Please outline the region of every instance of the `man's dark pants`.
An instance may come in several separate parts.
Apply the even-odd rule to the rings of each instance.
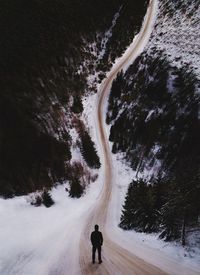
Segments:
[[[92,260],[94,264],[95,260],[95,253],[97,249],[98,252],[98,259],[100,263],[101,261],[101,246],[93,246],[92,251]]]

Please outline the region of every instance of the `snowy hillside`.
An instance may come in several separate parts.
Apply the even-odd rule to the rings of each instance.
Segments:
[[[200,6],[198,0],[188,0],[190,1],[183,0],[173,1],[165,0],[163,1],[159,1],[159,12],[154,30],[150,41],[147,47],[151,51],[155,46],[155,50],[159,50],[164,51],[167,55],[169,61],[175,66],[179,68],[183,67],[185,65],[189,66],[196,75],[200,78],[200,54],[199,56],[200,48],[199,21],[200,17]]]

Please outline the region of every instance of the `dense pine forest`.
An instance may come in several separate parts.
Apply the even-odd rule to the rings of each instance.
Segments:
[[[113,83],[109,100],[109,106],[107,116],[107,123],[111,123],[110,139],[113,143],[112,149],[113,153],[124,152],[129,165],[136,171],[137,180],[133,180],[129,187],[122,214],[120,226],[125,229],[134,229],[145,232],[160,232],[160,236],[166,240],[182,238],[182,243],[185,244],[185,231],[192,226],[197,226],[200,213],[200,146],[199,95],[196,91],[200,82],[188,66],[179,69],[170,65],[164,52],[157,52],[153,57],[144,52],[125,73],[120,73]],[[145,180],[144,174],[148,175]]]
[[[121,55],[134,36],[139,30],[149,1],[131,1],[127,0],[101,1],[42,0],[20,0],[12,1],[8,0],[0,2],[0,28],[1,32],[0,55],[0,76],[1,80],[0,89],[0,194],[6,197],[28,193],[45,187],[49,188],[56,182],[62,182],[67,179],[75,180],[71,179],[74,169],[71,165],[71,138],[68,130],[73,127],[72,118],[80,115],[83,109],[80,97],[89,92],[96,92],[94,83],[92,91],[88,85],[87,76],[99,72],[99,78],[96,82],[100,81],[116,57]],[[82,151],[89,167],[100,166],[98,158],[95,151],[88,156],[86,147],[94,148],[90,140],[89,134],[84,134],[82,138]],[[119,17],[112,29],[112,33],[104,46],[103,42],[107,31],[111,28],[113,19],[118,12]],[[104,47],[104,52],[99,55]]]

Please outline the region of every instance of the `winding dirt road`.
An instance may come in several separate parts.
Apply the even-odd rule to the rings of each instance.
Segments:
[[[80,244],[80,265],[82,274],[125,274],[165,274],[164,272],[140,259],[110,240],[104,231],[109,203],[111,194],[113,179],[112,173],[113,173],[110,151],[104,128],[103,111],[104,102],[106,99],[110,90],[112,82],[116,76],[118,72],[124,68],[130,60],[134,60],[134,56],[137,56],[137,51],[143,43],[145,38],[146,32],[154,16],[153,11],[154,0],[152,0],[149,6],[144,24],[136,43],[129,53],[122,57],[104,81],[100,87],[97,118],[98,118],[97,125],[103,153],[104,160],[102,162],[104,165],[104,187],[100,197],[95,206],[89,214],[87,223],[83,232]],[[96,265],[91,265],[91,247],[88,246],[88,239],[95,223],[99,224],[104,236],[103,255],[103,265],[94,264]]]
[[[104,186],[98,201],[96,203],[95,207],[88,213],[88,217],[80,242],[80,256],[79,260],[81,272],[83,274],[100,274],[104,275],[109,274],[114,275],[143,274],[141,275],[149,274],[153,275],[162,274],[168,274],[155,266],[151,265],[109,239],[107,232],[105,230],[106,219],[111,195],[113,180],[113,170],[109,146],[104,127],[105,119],[105,115],[104,108],[112,83],[118,72],[127,67],[129,63],[135,59],[148,40],[152,27],[155,16],[155,10],[156,0],[151,0],[147,12],[142,28],[139,34],[128,52],[125,53],[113,67],[106,79],[102,82],[98,94],[97,125],[98,135],[103,154],[103,158],[101,161],[103,165],[104,173]],[[100,265],[91,263],[91,248],[89,244],[89,238],[95,224],[99,224],[99,225],[104,237],[102,256],[103,263]]]

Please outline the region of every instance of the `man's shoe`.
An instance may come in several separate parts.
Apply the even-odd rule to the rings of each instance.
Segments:
[[[99,263],[100,265],[102,262],[102,260],[100,260]]]
[[[95,264],[95,261],[92,261],[92,264]]]

